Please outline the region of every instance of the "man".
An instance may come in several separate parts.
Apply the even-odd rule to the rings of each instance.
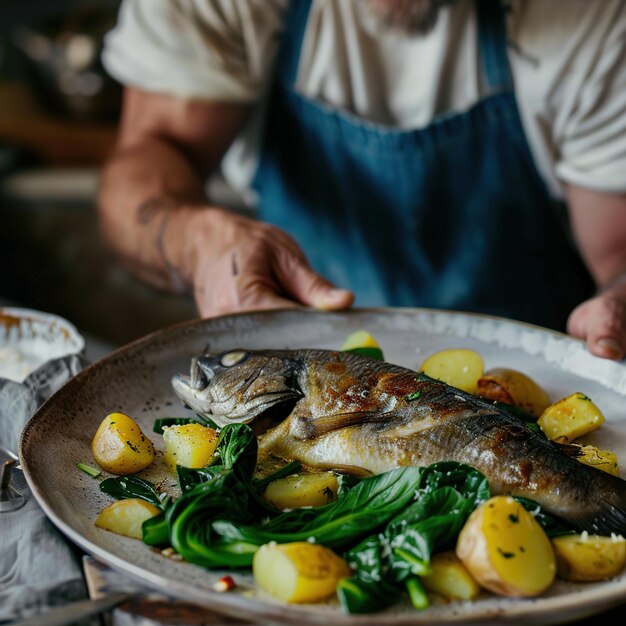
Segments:
[[[113,244],[141,277],[167,289],[192,289],[201,316],[244,310],[305,305],[329,310],[359,305],[412,305],[488,312],[564,329],[585,340],[593,354],[620,360],[626,352],[626,10],[620,0],[572,0],[565,5],[547,0],[518,0],[505,7],[495,0],[125,0],[117,29],[109,36],[103,60],[112,74],[127,85],[118,147],[103,175],[100,202],[103,226]],[[221,163],[228,180],[254,194],[262,222],[214,206],[204,193],[205,176]]]

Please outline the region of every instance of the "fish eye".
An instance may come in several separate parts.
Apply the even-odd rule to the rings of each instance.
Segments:
[[[220,362],[221,366],[228,368],[239,364],[243,362],[250,354],[250,353],[246,351],[237,350],[235,351],[228,352],[221,356]]]

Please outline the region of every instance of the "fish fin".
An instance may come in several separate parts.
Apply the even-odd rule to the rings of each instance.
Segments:
[[[582,448],[579,444],[560,443],[553,441],[552,443],[563,453],[569,457],[574,458],[578,458],[583,455]]]
[[[366,469],[359,466],[342,464],[332,462],[334,463],[323,464],[321,463],[313,465],[306,464],[310,467],[314,467],[317,469],[330,471],[351,476],[356,478],[361,479],[374,475],[372,471]]]
[[[293,435],[300,439],[311,439],[322,436],[334,431],[352,426],[370,423],[378,423],[387,422],[397,414],[393,412],[382,413],[371,411],[360,411],[358,412],[340,413],[315,417],[309,416],[298,416],[292,424],[291,431]]]

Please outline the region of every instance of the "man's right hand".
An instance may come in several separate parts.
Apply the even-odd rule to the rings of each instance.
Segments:
[[[310,267],[303,253],[291,236],[274,226],[217,208],[195,208],[188,216],[188,222],[184,230],[187,245],[191,245],[193,293],[200,315],[206,317],[240,311],[306,306],[327,310],[338,310],[350,307],[355,297],[350,291],[336,288]]]
[[[192,288],[200,316],[209,316],[247,310],[307,306],[323,309],[343,309],[352,305],[352,292],[336,288],[312,270],[295,240],[276,227],[206,204],[204,182],[206,175],[215,169],[232,140],[242,128],[250,109],[250,105],[188,100],[169,95],[145,92],[131,87],[125,89],[123,113],[117,148],[102,173],[99,205],[102,227],[111,244],[136,274],[153,285],[174,290]]]

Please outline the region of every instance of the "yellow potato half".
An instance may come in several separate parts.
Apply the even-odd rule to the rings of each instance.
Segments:
[[[131,499],[126,499],[117,501],[102,510],[95,522],[97,527],[122,535],[133,538],[139,539],[143,538],[142,526],[143,522],[157,515],[161,512],[158,507],[141,499],[135,498]]]
[[[209,464],[212,460],[219,436],[217,431],[198,423],[187,424],[162,428],[165,445],[164,457],[168,465],[173,469],[178,465],[189,468],[201,468]]]
[[[277,509],[292,509],[307,506],[321,506],[335,500],[339,485],[336,475],[328,472],[320,473],[298,474],[275,480],[268,484],[263,497]]]
[[[421,577],[422,584],[427,590],[437,594],[449,600],[474,600],[480,592],[480,587],[453,551],[448,551],[436,554],[432,558],[429,566],[432,573]]]
[[[154,458],[154,449],[151,441],[147,438],[133,419],[124,413],[112,413],[103,420],[96,432],[91,445],[92,452],[95,460],[101,468],[113,474],[124,475],[138,472],[151,464]]]
[[[506,368],[493,368],[484,374],[477,382],[477,393],[480,397],[490,400],[502,402],[516,406],[538,418],[550,404],[550,400],[546,392],[533,380],[521,372]]]
[[[537,422],[540,427],[549,439],[564,443],[568,443],[597,429],[604,423],[605,419],[599,408],[593,403],[589,397],[580,392],[576,392],[547,407],[543,412]]]
[[[476,393],[478,381],[483,373],[484,363],[482,357],[475,351],[468,349],[450,349],[437,352],[429,356],[418,369],[428,376],[446,383],[469,393]]]
[[[559,577],[571,581],[598,581],[608,579],[620,573],[626,563],[626,540],[620,536],[608,537],[584,534],[570,535],[553,538],[552,543],[557,561],[557,572]]]
[[[305,542],[295,542],[296,543],[280,544],[272,543],[261,546],[255,554],[253,561],[253,574],[255,581],[261,589],[279,600],[289,603],[308,603],[320,601],[334,594],[339,580],[351,576],[351,571],[346,562],[331,550],[321,545]]]
[[[482,586],[500,595],[516,597],[529,597],[541,594],[552,584],[556,571],[555,555],[549,539],[537,521],[524,507],[509,496],[496,496],[479,506],[469,517],[458,538],[456,553],[474,579]]]

